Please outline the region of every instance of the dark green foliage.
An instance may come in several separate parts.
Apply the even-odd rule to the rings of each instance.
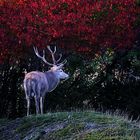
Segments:
[[[140,51],[138,47],[129,51],[122,51],[115,53],[110,49],[108,49],[101,54],[96,54],[93,60],[86,60],[82,55],[72,53],[67,55],[68,62],[65,67],[65,71],[70,74],[70,78],[66,81],[61,83],[53,92],[46,95],[45,104],[45,112],[49,110],[53,111],[60,110],[82,109],[89,108],[93,108],[98,109],[104,111],[108,110],[115,111],[117,108],[135,117],[139,116],[140,110],[140,96],[139,92],[140,88],[140,79],[138,79],[140,71],[140,62],[139,64],[140,56]],[[23,84],[24,74],[25,68],[28,72],[34,70],[38,70],[43,71],[48,70],[47,66],[42,63],[31,53],[26,59],[22,59],[15,64],[17,65],[11,65],[8,59],[1,67],[0,71],[2,79],[0,82],[0,111],[1,117],[7,117],[12,118],[20,116],[24,116],[26,113],[26,102],[22,84]],[[32,100],[31,108],[31,112],[35,114],[35,109],[34,100]]]

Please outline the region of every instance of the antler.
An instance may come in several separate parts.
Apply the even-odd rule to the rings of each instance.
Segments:
[[[59,59],[55,62],[57,63],[61,60],[62,56],[62,54],[59,54]]]
[[[56,46],[54,47],[54,51],[51,50],[50,46],[47,46],[48,50],[52,53],[51,54],[53,60],[53,64],[56,65],[61,65],[63,62],[63,64],[67,63],[65,61],[67,60],[65,60],[61,63],[58,64],[58,63],[61,59],[62,58],[62,54],[59,54],[59,58],[56,60],[54,56],[56,52]],[[64,62],[65,62],[66,63],[64,63]]]
[[[42,60],[44,60],[42,61],[51,66],[55,65],[49,62],[45,59],[45,51],[43,49],[43,56],[40,55],[37,48],[34,47],[34,51],[36,55],[36,56]]]
[[[63,65],[67,63],[67,60],[66,59],[64,60],[60,63],[56,65],[62,65],[63,63]]]
[[[54,51],[51,50],[50,46],[47,46],[47,47],[51,54],[54,66],[56,63],[56,61],[54,55],[56,51],[56,46],[54,47]]]
[[[58,63],[61,59],[62,58],[62,54],[59,54],[59,58],[56,60],[54,56],[56,52],[56,46],[54,47],[54,51],[51,51],[53,50],[49,47],[51,46],[47,46],[47,48],[50,52],[52,57],[53,63],[48,62],[45,58],[45,52],[43,49],[43,56],[40,55],[37,48],[34,47],[34,51],[37,57],[41,59],[42,60],[44,60],[42,61],[49,65],[54,66],[54,65],[58,65],[58,67],[63,67],[63,65],[68,61],[66,60],[65,60],[62,62],[58,64]]]

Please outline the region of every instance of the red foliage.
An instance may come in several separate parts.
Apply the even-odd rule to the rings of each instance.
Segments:
[[[121,48],[126,48],[131,47],[134,41],[136,33],[135,25],[137,17],[138,10],[136,5],[135,0],[100,0],[96,1],[90,0],[52,0],[4,0],[0,2],[0,11],[1,14],[0,19],[1,24],[0,33],[0,39],[1,37],[0,48],[1,46],[0,58],[4,58],[16,52],[15,50],[22,53],[23,48],[27,47],[31,47],[34,45],[40,47],[44,47],[48,44],[54,43],[59,45],[58,46],[65,47],[69,49],[72,48],[76,49],[78,51],[87,51],[98,50],[105,47],[114,47],[114,49]]]

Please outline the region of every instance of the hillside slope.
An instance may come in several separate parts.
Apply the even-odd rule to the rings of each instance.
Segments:
[[[86,111],[84,112],[66,112],[48,113],[44,115],[40,115],[36,116],[33,115],[29,117],[18,118],[15,120],[10,121],[3,119],[0,120],[0,140],[140,140],[140,129],[137,123],[131,122],[127,120],[122,117],[108,115],[97,112],[91,111]]]

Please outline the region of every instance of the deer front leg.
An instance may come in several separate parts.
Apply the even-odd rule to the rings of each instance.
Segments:
[[[37,116],[39,113],[39,98],[37,97],[35,97],[36,110],[36,112]]]
[[[30,106],[30,98],[28,97],[26,98],[27,102],[27,116],[29,116]]]
[[[41,114],[43,114],[43,110],[44,102],[44,97],[40,97],[40,102]]]

